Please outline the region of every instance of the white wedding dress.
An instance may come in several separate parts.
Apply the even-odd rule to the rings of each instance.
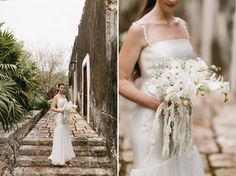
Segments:
[[[134,154],[134,162],[133,167],[130,174],[132,176],[204,176],[204,171],[200,155],[196,147],[194,147],[192,158],[187,157],[185,153],[181,157],[173,156],[167,159],[165,159],[161,156],[161,152],[163,143],[163,119],[160,119],[160,126],[158,134],[156,138],[151,157],[148,163],[146,162],[150,151],[150,137],[153,125],[155,111],[145,107],[139,105],[135,105],[132,115],[129,122],[129,126],[131,138],[132,145]],[[188,39],[171,39],[150,44],[142,50],[138,62],[141,73],[141,85],[140,89],[144,92],[149,95],[146,83],[148,80],[152,78],[152,65],[154,60],[161,59],[175,58],[184,59],[188,59],[193,58],[193,49],[191,44]],[[145,38],[148,42],[146,30],[144,29],[144,34]],[[145,29],[145,27],[142,23],[142,25]]]
[[[75,154],[73,150],[70,134],[69,128],[67,123],[65,123],[65,120],[64,113],[56,113],[56,114],[54,117],[56,124],[56,126],[54,130],[53,141],[52,151],[50,156],[47,158],[52,160],[52,164],[57,165],[65,165],[65,161],[66,162],[74,158],[75,158]],[[67,100],[64,96],[64,98],[58,98],[57,105],[58,108],[62,108],[67,102]]]

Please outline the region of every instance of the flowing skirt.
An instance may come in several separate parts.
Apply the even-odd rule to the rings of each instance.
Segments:
[[[134,154],[134,164],[130,174],[132,176],[204,176],[204,171],[200,155],[195,145],[194,147],[193,154],[191,158],[184,154],[180,156],[173,156],[166,159],[162,158],[161,153],[163,142],[163,137],[162,139],[163,131],[163,121],[164,120],[160,119],[160,130],[156,139],[151,157],[148,163],[146,162],[148,158],[150,149],[150,137],[155,113],[153,110],[137,105],[136,105],[129,123],[129,127]]]
[[[64,122],[64,120],[63,113],[57,113],[55,117],[56,126],[54,130],[53,141],[52,151],[50,156],[47,158],[52,160],[52,164],[57,165],[65,165],[65,161],[66,162],[76,157],[73,149],[68,124]]]

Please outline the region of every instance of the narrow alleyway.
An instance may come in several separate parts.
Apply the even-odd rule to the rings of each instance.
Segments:
[[[53,166],[48,158],[49,154],[50,155],[52,147],[53,134],[54,124],[53,113],[49,111],[42,118],[24,139],[23,138],[22,144],[19,149],[16,166],[14,170],[14,175],[25,175],[23,176],[32,175],[97,175],[113,175],[113,171],[110,167],[110,160],[107,154],[107,150],[105,146],[105,142],[103,140],[87,123],[82,117],[77,114],[72,114],[71,119],[69,124],[72,140],[73,147],[75,152],[76,156],[67,166]]]

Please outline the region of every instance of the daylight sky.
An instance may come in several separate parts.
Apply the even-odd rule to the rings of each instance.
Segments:
[[[48,45],[50,47],[60,47],[67,48],[67,56],[70,57],[70,50],[73,45],[74,39],[78,31],[78,26],[83,11],[84,1],[86,0],[0,0],[0,22],[5,22],[4,27],[10,29],[15,35],[17,39],[24,42],[26,48],[31,50],[35,48],[39,48],[44,45]]]

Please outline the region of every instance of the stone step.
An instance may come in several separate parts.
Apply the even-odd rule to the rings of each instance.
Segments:
[[[113,176],[114,174],[112,170],[110,169],[92,168],[84,168],[74,167],[62,166],[60,167],[16,167],[13,173],[14,176],[33,176],[31,175],[38,176],[36,175],[45,176],[49,176],[64,175],[68,176],[72,175],[81,176]]]
[[[76,155],[77,156],[106,156],[107,152],[107,150],[105,146],[74,146],[73,148]],[[48,155],[48,157],[51,153],[52,147],[50,146],[44,146],[26,145],[21,145],[19,149],[19,155],[26,155],[30,156],[43,155],[45,156]]]
[[[105,143],[102,138],[98,137],[88,138],[80,137],[82,138],[77,137],[79,138],[73,138],[72,141],[72,145],[75,146],[81,146],[85,145],[94,146],[100,146],[105,144]],[[27,138],[27,137],[23,139],[22,144],[25,145],[41,145],[52,146],[52,138]]]
[[[110,167],[110,161],[109,157],[77,157],[73,159],[72,159],[69,164],[69,167],[74,167],[78,166],[81,168],[106,168]],[[48,159],[48,156],[29,156],[21,155],[17,157],[16,162],[17,166],[20,167],[26,167],[47,166],[53,166],[50,159]]]

